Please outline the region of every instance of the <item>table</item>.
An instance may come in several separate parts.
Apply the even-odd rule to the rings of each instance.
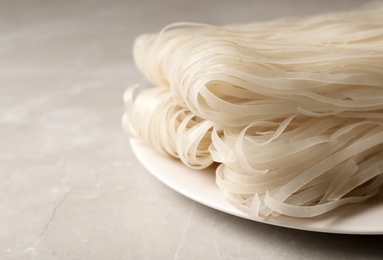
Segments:
[[[169,1],[133,1],[103,0],[97,1],[1,0],[0,5],[0,246],[0,259],[380,259],[383,255],[383,235],[370,236],[329,234],[281,228],[235,217],[201,205],[173,191],[154,178],[135,158],[127,137],[120,128],[123,109],[122,94],[129,85],[146,82],[133,64],[131,51],[134,39],[141,33],[156,32],[169,23],[180,21],[202,22],[220,24],[261,21],[287,16],[316,14],[324,11],[348,9],[361,5],[364,0],[279,1],[275,0],[243,1]]]

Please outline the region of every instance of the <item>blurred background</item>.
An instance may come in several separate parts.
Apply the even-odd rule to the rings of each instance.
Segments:
[[[355,236],[317,233],[276,227],[234,217],[203,206],[171,190],[152,177],[136,160],[120,124],[123,111],[122,95],[127,86],[137,83],[145,84],[145,80],[135,68],[131,52],[134,39],[140,34],[158,31],[169,23],[184,21],[210,23],[219,25],[262,21],[289,16],[311,15],[329,11],[349,10],[367,2],[363,0],[307,0],[203,1],[87,0],[0,0],[0,259],[356,259],[379,259],[382,255],[383,236]]]

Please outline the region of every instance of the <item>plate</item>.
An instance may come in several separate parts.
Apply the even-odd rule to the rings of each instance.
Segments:
[[[130,141],[133,151],[138,159],[149,172],[159,180],[172,189],[181,194],[195,201],[212,208],[235,216],[277,226],[309,231],[344,234],[372,234],[376,235],[383,234],[383,190],[378,195],[367,201],[359,204],[351,204],[340,207],[332,211],[318,217],[310,218],[296,218],[284,216],[273,217],[269,217],[263,220],[255,219],[233,206],[224,196],[222,192],[215,183],[215,178],[214,169],[196,170],[190,169],[177,160],[161,154],[137,140],[131,139]]]

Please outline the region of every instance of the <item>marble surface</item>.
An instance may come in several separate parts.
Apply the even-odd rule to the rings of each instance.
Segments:
[[[323,11],[347,9],[363,4],[364,0],[279,1],[273,0],[251,1],[168,1],[104,1],[0,0],[0,259],[380,259],[383,255],[383,236],[338,235],[301,231],[261,224],[222,213],[196,203],[171,190],[155,179],[139,164],[132,151],[127,138],[122,131],[120,122],[123,110],[122,97],[124,89],[130,84],[146,82],[133,65],[131,50],[134,38],[141,33],[157,31],[169,23],[179,21],[207,22],[218,24],[259,21],[286,16],[315,14]]]

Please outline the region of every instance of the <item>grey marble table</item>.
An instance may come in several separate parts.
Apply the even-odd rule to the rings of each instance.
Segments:
[[[0,0],[0,259],[378,259],[383,257],[383,236],[338,235],[303,231],[277,227],[239,218],[208,208],[178,194],[159,182],[140,165],[134,155],[120,123],[123,110],[122,97],[124,89],[131,84],[145,82],[133,64],[131,51],[134,38],[141,33],[157,31],[167,24],[178,21],[205,22],[219,24],[261,21],[286,16],[315,14],[325,11],[352,8],[365,2],[356,0],[284,1],[269,0],[249,1],[168,1],[100,1]]]

